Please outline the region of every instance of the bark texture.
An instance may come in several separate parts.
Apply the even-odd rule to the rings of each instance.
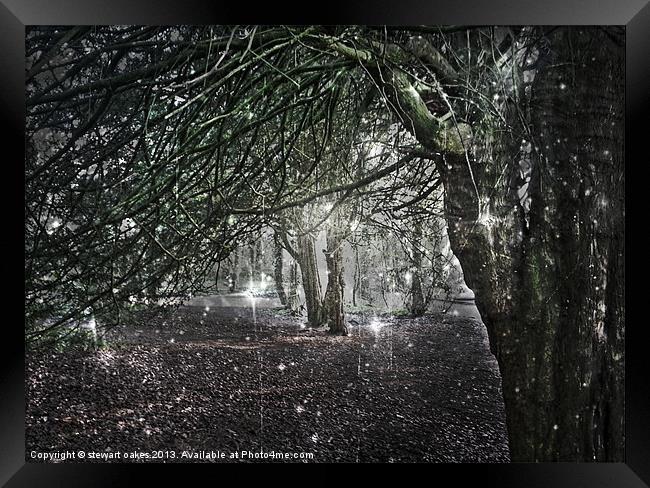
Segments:
[[[281,304],[286,307],[288,303],[287,297],[284,286],[283,267],[284,262],[283,257],[283,250],[280,237],[276,233],[274,236],[274,277],[276,290]]]
[[[414,232],[412,246],[412,253],[413,269],[411,287],[411,299],[409,305],[409,310],[412,316],[417,317],[423,315],[426,310],[426,303],[422,287],[422,254],[420,249],[422,237],[422,226],[420,221],[414,223]]]
[[[344,288],[343,265],[342,251],[341,249],[342,237],[337,228],[330,228],[327,232],[327,248],[324,252],[328,271],[328,282],[324,300],[323,312],[325,321],[329,327],[329,333],[336,335],[347,335],[348,331],[345,322],[343,307]]]
[[[467,125],[459,131],[446,130],[429,113],[418,95],[398,70],[384,71],[381,77],[404,124],[426,148],[444,152],[439,168],[445,187],[445,210],[451,246],[462,266],[468,287],[472,288],[501,371],[512,461],[622,461],[624,453],[624,403],[623,380],[624,328],[624,217],[623,109],[624,58],[615,30],[599,28],[554,29],[548,36],[552,60],[536,73],[532,89],[530,112],[532,142],[529,181],[522,180],[516,147],[500,161],[470,163],[463,151],[472,135]]]
[[[301,273],[308,319],[308,325],[312,327],[317,327],[321,325],[323,320],[322,307],[322,297],[315,250],[314,238],[309,235],[303,235],[298,237],[297,242],[297,251]]]
[[[289,283],[287,297],[287,306],[292,312],[297,313],[300,307],[298,295],[298,265],[295,260],[291,260],[289,267]]]
[[[475,195],[463,157],[451,155],[445,180],[447,216],[452,247],[461,262],[468,286],[473,289],[501,370],[512,460],[517,461],[622,461],[623,457],[623,428],[624,242],[623,93],[623,54],[601,29],[558,29],[550,37],[556,60],[538,73],[534,81],[531,105],[532,132],[535,136],[530,179],[527,189],[530,208],[522,206],[520,198],[521,181],[515,171],[507,171],[509,184],[498,185],[495,173],[488,171],[478,174],[480,193]],[[480,208],[491,187],[489,204]]]

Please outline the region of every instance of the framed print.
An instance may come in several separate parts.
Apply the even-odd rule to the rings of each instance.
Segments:
[[[650,480],[643,322],[626,320],[629,242],[630,195],[644,193],[626,184],[647,131],[649,6],[642,0],[589,4],[579,0],[546,2],[436,2],[327,4],[318,13],[202,2],[56,2],[3,0],[0,73],[6,151],[7,241],[17,253],[23,234],[24,328],[7,318],[2,384],[0,480],[10,486],[130,484],[150,471],[140,464],[420,464],[463,480],[471,473],[507,486],[643,486]],[[17,286],[7,286],[7,297],[20,294]],[[24,221],[14,208],[24,202]]]

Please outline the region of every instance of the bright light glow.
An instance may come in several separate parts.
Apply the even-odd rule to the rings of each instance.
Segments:
[[[51,220],[46,224],[46,232],[50,235],[54,233],[56,229],[57,229],[62,225],[60,220],[57,218],[55,218]]]
[[[386,324],[380,320],[376,317],[372,317],[374,318],[370,321],[368,328],[375,334],[378,334],[380,331]]]
[[[477,221],[480,224],[487,227],[491,227],[493,224],[493,220],[491,216],[489,208],[486,205],[480,213],[479,217]]]

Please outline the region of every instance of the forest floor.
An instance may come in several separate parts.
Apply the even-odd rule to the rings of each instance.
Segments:
[[[101,350],[30,354],[27,359],[27,386],[26,450],[29,461],[31,452],[77,451],[108,453],[140,452],[140,461],[229,461],[233,452],[306,453],[310,462],[504,462],[509,460],[498,367],[488,348],[484,327],[468,305],[416,319],[352,314],[349,337],[330,337],[321,329],[305,329],[301,320],[268,308],[217,305],[208,309],[204,303],[163,313],[143,313],[139,327],[126,327],[113,331],[110,346]],[[201,451],[220,453],[225,459],[187,459],[182,453],[198,455]],[[278,458],[252,459],[248,456],[244,460],[288,461]]]

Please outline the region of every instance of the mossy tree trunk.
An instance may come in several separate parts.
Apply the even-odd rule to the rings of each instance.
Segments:
[[[513,461],[622,461],[624,452],[623,407],[624,275],[623,58],[614,29],[575,28],[554,30],[548,36],[554,58],[535,75],[531,103],[531,132],[534,136],[526,204],[521,199],[520,167],[513,157],[518,148],[492,164],[471,164],[464,151],[472,132],[464,125],[459,133],[445,129],[430,113],[402,72],[386,69],[376,80],[389,85],[386,92],[398,102],[394,106],[408,128],[426,148],[444,152],[438,167],[445,187],[445,211],[451,247],[461,263],[467,285],[472,288],[501,371],[511,455]]]
[[[539,134],[539,150],[531,216],[535,221],[532,252],[547,260],[547,267],[536,272],[545,275],[545,298],[551,305],[546,325],[553,345],[545,351],[550,354],[552,410],[547,421],[554,425],[547,455],[556,455],[559,460],[623,461],[624,413],[623,368],[624,340],[624,166],[623,155],[624,63],[623,52],[616,42],[623,39],[613,29],[575,28],[554,33],[551,40],[558,59],[554,64],[538,74],[533,87],[532,116],[533,133]]]
[[[451,245],[462,264],[468,286],[473,289],[501,370],[512,460],[519,461],[621,461],[623,457],[623,286],[623,200],[624,176],[622,154],[623,60],[619,49],[607,49],[613,42],[601,31],[594,29],[557,30],[550,38],[557,60],[536,75],[531,101],[532,129],[537,147],[528,184],[529,210],[522,207],[518,192],[521,183],[511,171],[508,186],[496,187],[487,210],[477,214],[467,209],[477,208],[463,157],[450,157],[452,168],[445,179]],[[481,189],[488,189],[494,177],[484,173]],[[575,58],[572,52],[582,52],[582,58]]]
[[[336,222],[327,229],[327,235],[326,239],[327,247],[324,251],[328,274],[328,281],[324,299],[323,312],[324,316],[323,318],[329,327],[330,334],[337,335],[348,335],[347,325],[346,327],[343,307],[344,289],[342,243],[343,237],[340,229],[341,221],[338,209],[337,214]]]
[[[308,325],[312,327],[317,327],[321,325],[323,320],[322,307],[322,298],[320,282],[318,271],[314,238],[307,234],[297,237],[297,255],[301,271],[302,281],[305,298],[305,304],[307,311],[308,321]]]

